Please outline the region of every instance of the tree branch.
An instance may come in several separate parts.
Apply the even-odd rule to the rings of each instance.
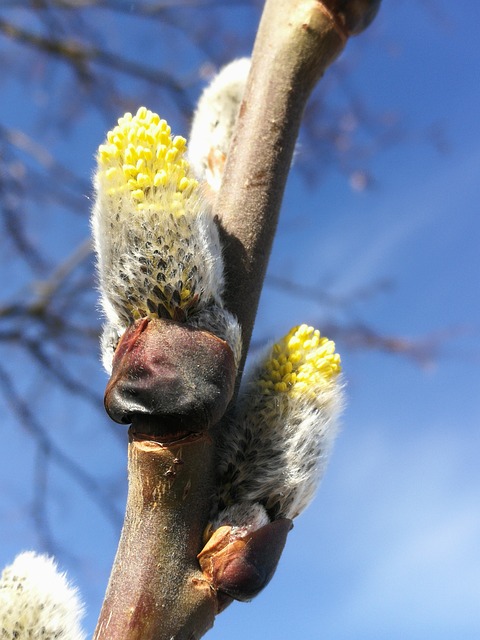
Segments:
[[[47,54],[57,57],[70,65],[83,77],[92,62],[135,78],[141,78],[153,84],[163,85],[171,91],[181,109],[185,107],[184,98],[184,87],[171,75],[165,72],[150,68],[102,49],[87,45],[77,40],[69,39],[56,39],[33,33],[1,18],[0,19],[0,33],[17,41]]]
[[[379,0],[324,2],[313,0],[267,0],[254,49],[251,72],[215,209],[221,227],[227,276],[226,299],[229,309],[236,314],[243,328],[244,358],[248,348],[261,289],[276,226],[284,188],[305,103],[316,82],[343,48],[348,35],[365,27],[378,8]],[[191,436],[188,441],[163,444],[157,441],[137,439],[132,435],[129,451],[129,489],[125,522],[106,597],[94,640],[192,640],[200,638],[213,623],[215,614],[227,603],[199,569],[197,555],[202,547],[202,531],[207,523],[214,489],[215,443],[206,435]],[[142,433],[153,433],[150,423]],[[141,433],[141,427],[135,423],[135,434]]]

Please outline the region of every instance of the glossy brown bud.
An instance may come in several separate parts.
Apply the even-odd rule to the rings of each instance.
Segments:
[[[293,525],[290,519],[279,519],[241,537],[232,535],[232,527],[228,525],[219,527],[214,533],[198,556],[199,563],[205,576],[211,583],[215,590],[225,593],[236,600],[249,601],[259,593],[268,583],[273,576],[285,544],[287,536]]]
[[[151,319],[143,318],[126,330],[117,347],[113,361],[112,375],[106,389],[104,402],[108,414],[116,422],[125,424],[145,420],[158,436],[201,431],[216,423],[222,417],[233,394],[236,372],[233,354],[228,344],[211,333],[185,324],[163,319]]]
[[[366,29],[371,23],[378,12],[380,6],[381,0],[322,0],[322,2],[332,13],[336,18],[347,36],[356,35]]]

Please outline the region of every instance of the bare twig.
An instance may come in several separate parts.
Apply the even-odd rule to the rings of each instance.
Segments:
[[[181,108],[185,108],[184,87],[171,74],[136,63],[121,56],[70,38],[63,39],[47,37],[29,31],[0,17],[0,32],[9,37],[21,43],[56,57],[71,65],[79,75],[87,75],[90,64],[95,63],[129,76],[142,79],[157,85],[162,85],[169,89]]]

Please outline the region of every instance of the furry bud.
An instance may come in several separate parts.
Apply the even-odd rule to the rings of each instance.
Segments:
[[[135,115],[127,113],[108,134],[105,144],[100,145],[97,158],[98,170],[95,179],[96,201],[92,216],[92,224],[97,253],[102,305],[107,319],[101,343],[105,367],[112,375],[105,394],[105,407],[111,418],[120,423],[142,422],[141,430],[147,428],[159,436],[169,438],[206,429],[221,418],[232,396],[236,370],[241,357],[241,329],[236,319],[223,305],[223,264],[217,228],[202,190],[185,157],[186,141],[181,136],[173,137],[168,124],[142,106]]]
[[[313,495],[329,454],[336,430],[336,420],[342,404],[341,386],[339,382],[340,360],[333,343],[311,327],[302,325],[292,329],[285,337],[271,348],[250,374],[242,387],[236,409],[219,435],[217,495],[207,533],[208,541],[198,557],[203,571],[215,589],[237,600],[250,600],[265,586],[273,575],[294,518],[305,508]]]
[[[333,343],[311,327],[302,325],[292,329],[284,338],[272,347],[249,375],[242,387],[236,409],[229,426],[221,434],[219,461],[218,501],[220,513],[215,520],[214,528],[226,517],[223,508],[228,514],[229,506],[244,502],[259,503],[264,506],[271,519],[282,518],[293,519],[305,508],[312,498],[326,464],[336,432],[337,420],[343,404],[340,377],[340,358]]]
[[[164,318],[187,323],[215,332],[221,338],[227,340],[235,356],[241,353],[241,331],[237,321],[223,306],[223,264],[217,228],[202,189],[192,172],[186,159],[186,140],[180,136],[173,137],[167,122],[142,106],[135,115],[126,113],[107,135],[106,142],[99,147],[97,158],[98,168],[95,178],[96,200],[92,215],[92,225],[97,255],[102,305],[107,321],[102,341],[103,359],[106,369],[110,371],[113,353],[120,337],[129,326],[140,318]],[[208,326],[201,327],[202,317],[207,320]]]
[[[221,69],[201,95],[193,120],[189,138],[188,158],[196,176],[207,183],[214,192],[218,191],[222,179],[224,166],[244,91],[250,68],[250,58],[242,58],[233,61]]]
[[[5,568],[0,578],[0,637],[9,640],[27,640],[34,639],[53,640],[57,639],[68,640],[86,640],[80,624],[83,608],[75,588],[70,586],[64,574],[59,573],[54,562],[51,558],[31,552],[24,552],[16,557],[13,563]]]

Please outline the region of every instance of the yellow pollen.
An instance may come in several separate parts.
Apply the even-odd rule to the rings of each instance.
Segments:
[[[171,202],[173,211],[184,211],[185,201],[198,184],[191,175],[188,162],[185,158],[186,140],[182,136],[171,137],[171,130],[166,121],[144,107],[140,107],[135,115],[127,113],[119,119],[117,124],[107,135],[106,143],[101,145],[98,150],[99,179],[107,181],[106,192],[112,198],[130,193],[134,210],[141,211],[145,209],[145,203],[154,203],[160,194],[163,199],[163,208],[168,210]]]
[[[301,325],[294,328],[280,341],[273,346],[271,356],[264,365],[259,383],[264,394],[279,393],[287,393],[293,395],[300,395],[311,392],[316,393],[319,388],[327,386],[341,372],[341,363],[339,354],[335,353],[335,345],[333,341],[321,336],[319,331],[306,325]]]

